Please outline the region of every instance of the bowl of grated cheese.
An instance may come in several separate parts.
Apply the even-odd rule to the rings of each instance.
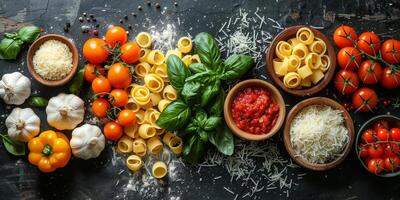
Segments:
[[[34,42],[30,47],[28,51],[27,57],[27,61],[28,69],[33,78],[37,81],[44,85],[54,87],[63,85],[72,79],[78,68],[78,52],[76,47],[74,43],[69,39],[61,35],[53,34],[48,34],[41,37]]]
[[[317,171],[324,171],[335,167],[344,161],[348,154],[355,138],[355,134],[353,121],[350,115],[342,105],[331,99],[323,97],[314,97],[302,101],[294,106],[288,115],[284,129],[284,144],[289,154],[296,163],[305,168]]]

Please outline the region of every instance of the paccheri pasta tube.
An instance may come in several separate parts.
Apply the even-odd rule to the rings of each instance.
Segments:
[[[153,177],[158,178],[163,178],[167,173],[167,167],[165,163],[161,161],[158,161],[154,163],[152,169],[152,173]]]
[[[133,171],[139,171],[143,164],[141,158],[139,156],[135,155],[133,155],[129,156],[126,160],[126,163],[128,168]]]

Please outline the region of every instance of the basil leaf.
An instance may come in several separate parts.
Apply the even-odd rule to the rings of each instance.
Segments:
[[[198,133],[200,137],[201,140],[205,142],[209,141],[208,140],[208,134],[205,130],[201,129],[199,129]]]
[[[4,38],[0,43],[0,49],[1,59],[16,59],[21,49],[21,45],[24,43],[20,40],[15,40],[7,38]]]
[[[223,74],[221,75],[221,79],[228,81],[233,81],[240,78],[241,77],[251,68],[253,64],[253,60],[250,56],[242,55],[238,55],[234,54],[236,55],[232,55],[225,60],[224,63],[225,68]]]
[[[212,99],[218,94],[221,88],[221,84],[220,80],[217,79],[212,83],[206,86],[203,93],[202,93],[200,105],[201,107],[205,107],[210,101]]]
[[[193,73],[199,73],[208,71],[207,67],[202,63],[193,63],[189,65],[189,70]]]
[[[233,154],[234,150],[234,139],[231,130],[229,129],[225,123],[222,125],[218,126],[217,130],[215,131],[209,132],[209,140],[218,150],[220,152],[225,155],[231,156]]]
[[[200,72],[202,73],[197,73],[189,77],[184,81],[186,82],[195,81],[204,82],[208,81],[210,74],[207,72]]]
[[[221,88],[220,92],[216,98],[216,99],[208,111],[209,111],[210,115],[217,116],[221,116],[224,108],[225,93]]]
[[[179,92],[183,89],[185,83],[185,79],[190,76],[190,72],[180,58],[175,55],[170,55],[169,57],[168,55],[167,63],[168,69],[167,71],[170,82],[173,87]]]
[[[204,110],[200,109],[195,112],[194,120],[193,120],[195,125],[199,126],[200,127],[201,127],[203,123],[207,120],[207,114]]]
[[[40,35],[41,32],[39,27],[33,26],[26,26],[22,28],[18,31],[19,38],[23,41],[27,43],[31,43],[35,41]]]
[[[199,55],[201,62],[211,69],[216,69],[217,65],[220,61],[220,51],[218,46],[216,42],[212,36],[208,33],[204,32],[197,34],[194,40],[195,41],[197,54]]]
[[[195,134],[189,139],[189,143],[185,145],[184,151],[183,152],[185,160],[194,165],[198,164],[199,162],[203,157],[206,152],[206,143],[202,140],[201,140],[197,134]]]
[[[10,153],[16,156],[22,156],[26,154],[26,148],[25,144],[19,141],[16,141],[10,138],[8,135],[4,134],[3,136],[3,134],[1,135],[3,144],[6,150]]]
[[[201,84],[198,82],[186,82],[181,92],[181,97],[184,101],[185,102],[189,105],[191,105],[195,102],[196,98],[199,94],[199,92],[201,88]]]
[[[178,130],[186,126],[190,119],[191,115],[191,111],[189,107],[183,102],[179,100],[176,100],[167,106],[163,112],[160,115],[156,123],[159,126],[170,131]]]
[[[13,33],[5,33],[4,36],[5,38],[12,39],[14,40],[19,39],[19,35],[15,32],[11,32]]]
[[[213,130],[217,127],[219,126],[222,121],[222,119],[223,118],[219,117],[211,116],[213,117],[209,117],[205,122],[201,128],[202,128],[207,131],[209,131]]]
[[[28,99],[28,103],[30,106],[41,107],[46,107],[48,103],[48,100],[45,98],[37,96],[33,96]]]
[[[84,73],[84,68],[83,68],[78,71],[78,72],[74,77],[71,83],[69,88],[69,92],[76,95],[80,95],[79,94],[81,90],[83,85]]]
[[[187,134],[192,133],[198,132],[197,131],[198,127],[195,126],[194,123],[189,123],[189,125],[187,125],[183,132]]]

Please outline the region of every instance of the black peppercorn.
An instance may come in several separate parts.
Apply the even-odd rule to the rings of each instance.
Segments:
[[[174,6],[178,6],[178,3],[176,2],[174,2]]]
[[[95,22],[98,20],[95,18],[93,18],[92,21]]]
[[[98,36],[99,32],[96,28],[94,31],[93,29],[93,35]]]
[[[68,28],[72,27],[71,26],[70,22],[66,22],[66,27]]]
[[[147,1],[147,5],[150,6],[151,6],[151,2],[149,1]]]
[[[160,8],[160,4],[158,3],[155,4],[155,5],[158,10]]]
[[[122,18],[121,20],[120,18],[119,23],[121,23],[122,25],[123,21]]]
[[[84,11],[83,16],[86,17],[87,15],[86,11],[85,13]]]
[[[128,15],[125,15],[124,18],[126,20],[128,20]]]
[[[132,30],[132,25],[128,25],[128,29]]]
[[[138,10],[142,10],[142,6],[139,5],[138,8]]]
[[[84,18],[80,17],[77,19],[81,22],[83,22],[83,19]]]
[[[86,21],[89,22],[90,22],[90,18],[86,18]]]
[[[92,14],[89,15],[90,18],[94,18],[94,15]]]
[[[135,17],[136,17],[136,13],[132,12],[131,15]]]
[[[64,32],[69,32],[69,28],[67,27],[62,28],[64,29]]]
[[[96,24],[95,27],[98,28],[100,27],[100,24]]]

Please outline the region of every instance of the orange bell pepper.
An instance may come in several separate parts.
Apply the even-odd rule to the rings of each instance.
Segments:
[[[49,130],[41,133],[39,136],[32,139],[28,142],[28,148],[30,152],[28,158],[30,163],[37,166],[39,170],[46,173],[55,171],[57,168],[61,168],[67,165],[70,159],[71,155],[71,150],[68,138],[62,133]]]

